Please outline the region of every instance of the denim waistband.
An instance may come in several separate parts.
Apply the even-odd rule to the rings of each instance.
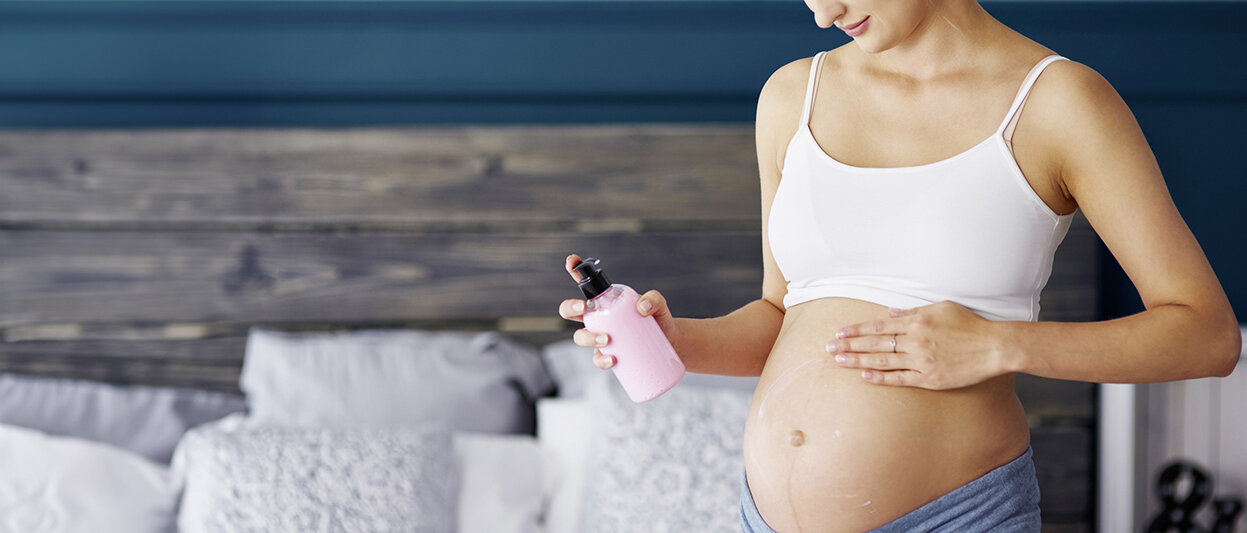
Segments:
[[[872,531],[878,533],[920,532],[1003,533],[1038,533],[1040,529],[1039,488],[1032,458],[1033,450],[1028,446],[1027,450],[1017,458]],[[741,533],[776,533],[761,517],[748,485],[746,474],[742,468],[741,481]]]

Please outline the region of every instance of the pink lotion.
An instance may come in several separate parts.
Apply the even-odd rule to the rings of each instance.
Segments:
[[[685,367],[653,317],[641,315],[636,306],[640,296],[632,288],[621,284],[612,284],[598,267],[599,259],[587,258],[574,268],[581,276],[580,287],[586,298],[585,326],[589,331],[609,334],[609,344],[599,349],[605,354],[614,356],[616,361],[612,371],[632,401],[640,403],[653,399],[669,390],[678,383],[685,373]]]

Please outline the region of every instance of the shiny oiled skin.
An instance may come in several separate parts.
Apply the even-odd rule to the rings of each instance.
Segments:
[[[942,391],[874,385],[861,380],[860,370],[840,368],[824,349],[832,334],[842,326],[888,317],[886,306],[844,298],[824,298],[788,308],[782,327],[761,375],[749,412],[744,441],[744,458],[751,491],[764,520],[779,533],[860,532],[880,526],[1022,455],[1029,444],[1029,432],[1021,404],[1013,389],[1013,373],[966,388]]]

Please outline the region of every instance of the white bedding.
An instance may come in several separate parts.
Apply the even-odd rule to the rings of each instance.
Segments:
[[[586,395],[541,399],[536,406],[537,437],[445,427],[455,417],[404,417],[401,425],[351,424],[355,417],[302,426],[237,413],[190,430],[178,445],[172,469],[109,443],[49,435],[0,423],[0,532],[63,532],[136,533],[182,531],[348,532],[415,531],[474,533],[583,533],[731,530],[735,527],[740,438],[754,380],[690,375],[668,394],[642,405],[629,402],[610,373],[592,367],[590,350],[558,342],[557,372],[560,392]],[[268,392],[280,392],[283,405],[306,410],[334,398],[335,362],[358,370],[369,358],[350,360],[322,351],[315,364],[316,385],[303,387],[281,382],[281,372],[265,372]],[[370,394],[370,402],[402,411],[413,397],[401,387],[403,380],[390,376]],[[505,400],[507,410],[531,400],[522,396],[547,386],[526,361],[513,368],[531,381],[514,399],[503,388],[490,393]],[[460,368],[444,368],[440,376],[464,376],[481,368],[474,362]],[[288,368],[299,367],[299,350],[280,344]],[[508,386],[507,370],[488,372],[489,387]],[[439,394],[438,401],[458,402],[454,395],[476,393],[451,386]],[[367,381],[351,369],[350,390],[362,391]],[[420,362],[451,361],[459,357],[450,347],[440,357]],[[486,399],[458,416],[472,417],[491,402]],[[490,338],[462,336],[479,347]],[[395,354],[393,361],[412,361],[418,358]],[[505,419],[490,419],[496,427],[508,427]],[[350,413],[368,409],[356,402]]]
[[[136,454],[110,445],[71,438],[50,436],[34,430],[0,424],[0,533],[163,533],[172,531],[179,487],[177,481],[168,468]]]

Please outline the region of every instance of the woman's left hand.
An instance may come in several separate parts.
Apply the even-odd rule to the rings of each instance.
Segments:
[[[874,384],[932,389],[952,389],[973,385],[1008,372],[1002,361],[1003,351],[992,322],[951,301],[944,301],[907,310],[889,309],[890,318],[851,325],[840,329],[826,347],[841,367],[863,369],[863,380]]]

